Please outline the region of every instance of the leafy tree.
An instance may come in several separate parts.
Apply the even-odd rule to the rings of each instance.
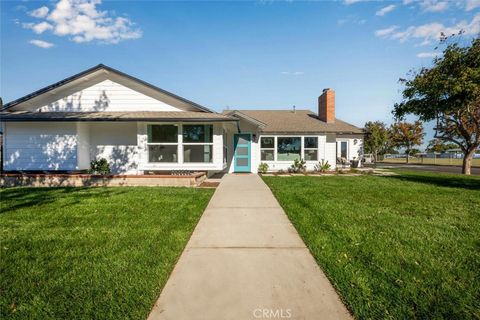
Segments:
[[[424,132],[422,123],[420,121],[416,121],[413,123],[403,122],[399,122],[392,124],[390,131],[391,139],[392,143],[398,148],[404,148],[406,151],[407,158],[406,160],[409,164],[409,157],[414,146],[422,145],[423,141]]]
[[[364,143],[364,147],[365,153],[370,153],[373,155],[375,162],[378,160],[378,154],[385,154],[388,144],[389,135],[389,131],[385,123],[378,121],[373,122],[369,121],[364,126],[367,133],[365,137]]]
[[[445,153],[447,150],[452,149],[458,148],[457,144],[452,143],[448,143],[443,140],[436,138],[430,140],[426,149],[427,152]]]
[[[454,143],[460,147],[464,155],[462,170],[463,174],[470,174],[472,158],[480,144],[480,38],[476,37],[468,46],[462,46],[457,43],[452,43],[446,46],[441,57],[434,58],[432,68],[425,68],[413,73],[413,78],[408,80],[400,78],[400,82],[404,84],[403,99],[401,103],[395,104],[393,113],[397,119],[401,119],[408,114],[413,114],[418,116],[420,120],[426,121],[437,120],[435,138]]]

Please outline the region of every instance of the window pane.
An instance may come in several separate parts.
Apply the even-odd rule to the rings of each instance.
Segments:
[[[213,125],[183,125],[183,141],[186,142],[202,143],[203,142],[209,143],[213,142]]]
[[[184,162],[204,163],[208,163],[212,162],[212,145],[185,145],[183,146],[184,150]]]
[[[250,135],[245,134],[243,135],[238,135],[238,139],[237,144],[245,145],[249,144],[250,140]]]
[[[305,150],[305,160],[308,161],[316,161],[318,160],[317,155],[317,150]]]
[[[175,125],[148,125],[148,142],[155,143],[160,143],[164,142],[169,143],[174,142],[172,143],[178,142],[178,127]]]
[[[274,150],[261,150],[261,160],[266,161],[274,161]]]
[[[318,138],[316,137],[305,137],[304,140],[304,148],[318,148]]]
[[[148,150],[149,162],[178,162],[177,151],[177,145],[149,145]]]
[[[301,145],[301,137],[278,137],[277,142],[278,143],[277,148],[277,161],[292,161],[296,159],[300,159]]]
[[[347,143],[346,141],[342,141],[341,144],[341,157],[343,158],[347,158]]]
[[[236,150],[236,155],[248,155],[249,153],[249,148],[247,147],[237,147]]]
[[[274,138],[272,137],[262,137],[261,140],[261,148],[274,148]]]
[[[236,158],[236,162],[237,166],[248,166],[249,162],[248,163],[249,159],[247,158]]]

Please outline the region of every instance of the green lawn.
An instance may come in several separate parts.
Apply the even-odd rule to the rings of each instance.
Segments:
[[[269,185],[314,256],[354,315],[357,319],[480,319],[480,178],[455,175],[404,172],[398,171],[401,175],[390,177],[367,176],[353,177],[342,176],[322,177],[264,177],[264,181]]]
[[[0,190],[1,207],[0,212],[1,249],[0,268],[0,319],[145,319],[159,294],[209,200],[214,192],[210,189],[139,187],[135,188],[120,187],[116,188],[60,188],[56,189],[40,188],[21,188]]]

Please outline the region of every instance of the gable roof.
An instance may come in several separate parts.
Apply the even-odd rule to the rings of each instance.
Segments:
[[[263,133],[320,133],[329,133],[364,134],[363,130],[342,120],[336,119],[335,122],[329,123],[320,120],[316,114],[309,110],[296,110],[295,112],[291,110],[232,110],[223,112],[226,114],[239,117],[248,121],[248,118],[252,118],[263,124],[263,127],[259,126]]]
[[[124,112],[42,112],[20,111],[2,111],[0,114],[0,120],[9,122],[20,121],[107,121],[158,121],[205,122],[213,122],[238,121],[238,119],[224,114],[203,112],[175,111],[162,111],[158,112],[152,111]]]
[[[50,85],[25,96],[3,105],[2,111],[13,107],[56,89],[57,89],[76,80],[83,78],[102,70],[108,73],[112,73],[146,87],[169,97],[183,102],[193,107],[202,112],[214,113],[213,111],[203,106],[184,98],[167,91],[142,80],[105,65],[100,64],[96,66]]]

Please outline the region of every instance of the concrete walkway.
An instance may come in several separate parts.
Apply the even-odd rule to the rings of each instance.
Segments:
[[[257,175],[227,175],[223,178],[172,273],[157,302],[151,312],[149,319],[204,319],[213,320],[236,319],[352,319],[328,280],[315,261],[269,189]]]

